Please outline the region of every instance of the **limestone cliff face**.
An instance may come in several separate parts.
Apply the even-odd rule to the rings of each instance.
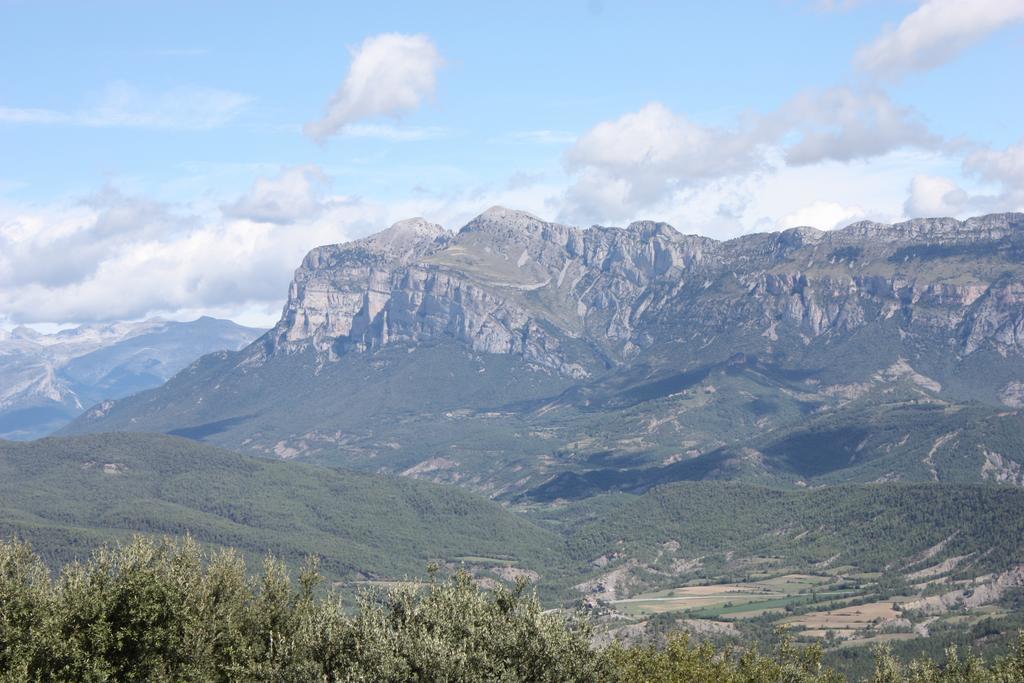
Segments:
[[[382,232],[368,238],[345,244],[319,247],[310,252],[296,272],[282,319],[273,332],[276,346],[283,349],[308,343],[323,351],[328,351],[338,339],[350,337],[359,331],[364,321],[376,319],[393,292],[402,288],[402,280],[409,266],[446,242],[449,234],[442,227],[419,219],[401,222]]]
[[[726,243],[708,273],[703,291],[692,291],[689,297],[668,301],[661,321],[683,321],[703,339],[735,329],[761,330],[769,343],[789,333],[806,345],[818,339],[846,336],[868,326],[892,322],[897,332],[896,345],[914,339],[963,357],[986,347],[1004,355],[1024,353],[1020,331],[1024,311],[1020,294],[1024,285],[1024,214],[1002,214],[960,221],[949,219],[916,220],[890,226],[862,222],[828,234],[803,228],[770,235],[745,237]]]
[[[456,242],[444,228],[418,218],[398,223],[379,234],[347,244],[322,247],[312,250],[296,273],[281,322],[272,330],[272,352],[287,352],[311,345],[331,358],[345,352],[370,350],[395,341],[418,342],[447,336],[462,341],[476,352],[517,354],[570,375],[582,375],[584,370],[558,356],[558,335],[545,332],[526,306],[456,269],[430,262],[430,257],[449,248],[457,249]]]
[[[282,319],[270,335],[270,354],[312,347],[329,359],[390,344],[454,337],[476,352],[512,354],[569,376],[585,377],[592,362],[619,363],[661,342],[728,345],[731,337],[743,334],[770,349],[781,339],[808,346],[818,339],[850,334],[867,326],[891,323],[899,337],[933,338],[961,357],[986,348],[1004,355],[1024,353],[1024,214],[1002,214],[970,219],[919,219],[889,226],[865,221],[828,233],[806,227],[721,241],[681,234],[665,223],[637,222],[624,229],[597,226],[585,229],[546,222],[526,213],[494,207],[454,234],[421,219],[406,220],[370,238],[312,250],[296,273]]]

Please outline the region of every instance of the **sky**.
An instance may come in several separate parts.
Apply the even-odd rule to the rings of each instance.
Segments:
[[[279,317],[292,273],[310,248],[369,235],[403,218],[421,216],[455,230],[489,207],[498,204],[573,225],[625,225],[637,219],[665,220],[681,231],[722,239],[805,224],[829,230],[863,219],[891,222],[919,216],[966,216],[1024,209],[1024,93],[1018,73],[1024,65],[1024,0],[772,0],[702,3],[577,0],[505,3],[457,2],[70,2],[0,1],[0,327],[28,324],[40,329],[157,316],[185,320],[206,314],[269,327]]]

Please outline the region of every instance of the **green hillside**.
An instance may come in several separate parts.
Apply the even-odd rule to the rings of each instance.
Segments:
[[[490,588],[521,576],[536,582],[546,607],[586,604],[596,633],[608,638],[624,627],[629,642],[687,628],[687,618],[710,624],[722,642],[771,643],[775,627],[788,626],[805,642],[821,638],[820,622],[843,635],[826,649],[829,660],[852,670],[868,661],[864,650],[879,639],[891,639],[905,656],[934,651],[969,625],[977,634],[964,643],[1002,648],[1022,622],[1020,579],[1024,560],[1024,489],[990,484],[861,484],[787,490],[745,483],[701,481],[658,485],[641,494],[608,493],[569,503],[504,506],[462,489],[402,478],[355,473],[291,461],[273,461],[231,452],[177,437],[145,434],[104,434],[0,444],[0,534],[27,539],[52,568],[87,557],[96,547],[137,534],[191,536],[208,547],[237,547],[258,567],[260,557],[272,552],[296,570],[308,555],[320,556],[322,571],[348,594],[355,585],[426,576],[429,563],[438,562],[445,573],[462,567],[468,579]],[[968,606],[942,606],[933,614],[913,606],[963,587],[977,587],[979,598]],[[844,621],[844,604],[854,613],[889,615],[890,622]],[[932,636],[916,634],[916,627],[931,629]]]
[[[615,371],[602,379],[571,385],[507,355],[473,354],[452,343],[390,346],[374,353],[351,354],[318,368],[313,354],[295,353],[242,372],[238,354],[208,355],[160,388],[114,404],[102,417],[79,420],[68,431],[102,429],[163,431],[228,448],[369,472],[404,473],[439,483],[451,483],[503,500],[577,499],[607,491],[639,492],[672,481],[728,480],[777,486],[904,481],[978,482],[1021,477],[1020,445],[1024,443],[1024,416],[1016,409],[947,400],[921,386],[931,380],[897,373],[852,386],[824,386],[814,373],[792,370],[743,353],[720,362],[685,369],[667,361]],[[344,398],[326,400],[341,391]]]
[[[238,547],[254,558],[270,552],[295,565],[309,554],[319,555],[329,576],[349,581],[420,576],[431,561],[467,566],[480,577],[507,578],[520,571],[535,571],[544,590],[569,598],[574,584],[629,563],[636,589],[671,584],[686,576],[740,575],[752,567],[807,570],[822,562],[874,572],[894,563],[912,572],[911,557],[947,540],[931,561],[962,555],[970,556],[957,570],[967,576],[1024,562],[1024,490],[994,485],[892,484],[854,485],[787,490],[748,484],[704,481],[660,485],[641,495],[619,493],[600,495],[566,505],[501,505],[470,492],[411,479],[349,472],[315,465],[259,459],[168,435],[103,434],[45,439],[28,443],[0,442],[0,533],[27,538],[53,565],[79,558],[103,541],[136,533],[181,535],[189,533],[202,543]],[[699,559],[696,565],[680,573],[678,563]]]
[[[947,557],[973,554],[976,559],[969,564],[971,574],[1005,568],[1024,561],[1024,489],[1004,486],[921,484],[849,485],[792,491],[725,482],[683,482],[654,488],[643,495],[606,494],[559,509],[542,508],[533,513],[538,520],[570,538],[569,552],[578,560],[590,560],[610,551],[618,552],[622,561],[637,557],[656,569],[676,558],[703,558],[705,575],[741,572],[756,557],[759,566],[803,568],[826,561],[831,566],[848,565],[863,571],[881,571],[896,562],[900,568],[914,569],[914,557],[947,540],[940,550],[927,559],[933,564]],[[679,545],[671,553],[657,552],[669,540]]]
[[[236,547],[256,557],[270,552],[295,565],[311,553],[321,557],[324,571],[334,578],[393,578],[422,573],[430,560],[455,561],[462,557],[516,558],[528,567],[540,568],[559,556],[560,538],[488,500],[464,491],[411,480],[352,473],[318,466],[262,460],[171,436],[139,434],[104,434],[70,438],[50,438],[28,443],[0,442],[0,534],[27,538],[49,562],[57,564],[81,557],[101,542],[135,533],[182,535],[190,532],[199,542]]]
[[[574,466],[519,494],[518,498],[544,502],[560,499],[578,499],[609,491],[642,492],[655,486],[678,481],[725,480],[785,487],[881,482],[1024,483],[1020,445],[1024,442],[1024,416],[1021,411],[976,404],[952,404],[899,385],[875,390],[832,409],[818,409],[803,416],[769,416],[775,422],[757,436],[734,436],[728,444],[679,459],[633,462],[631,467],[622,467],[623,458],[610,457],[603,461],[580,459]],[[737,404],[733,407],[737,415],[747,408]]]

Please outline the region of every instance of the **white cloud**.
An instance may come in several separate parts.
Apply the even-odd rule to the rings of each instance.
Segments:
[[[860,92],[845,88],[833,88],[823,91],[809,91],[799,94],[776,113],[767,117],[768,127],[781,131],[793,131],[800,139],[787,146],[786,161],[792,165],[811,164],[826,160],[847,161],[875,157],[903,147],[933,149],[942,145],[942,139],[931,133],[919,114],[911,108],[898,106],[884,92],[877,90]]]
[[[232,217],[243,218],[258,222],[285,224],[312,217],[320,213],[324,206],[322,198],[327,179],[321,168],[311,165],[283,169],[280,175],[274,178],[258,178],[247,193],[234,202],[222,207],[225,214]]]
[[[672,112],[661,103],[652,102],[634,113],[628,113],[615,120],[600,123],[587,132],[568,150],[566,158],[570,168],[591,167],[607,169],[614,172],[653,172],[659,175],[686,181],[705,179],[749,170],[758,160],[751,141],[733,132],[702,126]]]
[[[127,83],[119,82],[107,86],[92,105],[76,111],[68,112],[48,109],[0,107],[0,123],[66,125],[93,127],[133,127],[179,129],[208,129],[223,125],[237,116],[245,106],[251,102],[251,98],[236,92],[218,89],[193,86],[184,86],[161,92],[145,92]]]
[[[856,62],[862,69],[882,75],[897,76],[908,72],[927,70],[944,64],[994,31],[1013,22],[1024,20],[1024,2],[1016,0],[927,0],[895,27],[887,30],[857,53]]]
[[[207,313],[235,317],[241,312],[246,320],[264,323],[283,305],[294,270],[309,249],[319,245],[337,243],[376,232],[403,218],[422,215],[455,229],[489,205],[503,204],[542,214],[548,198],[558,193],[556,188],[539,184],[503,189],[482,189],[445,196],[416,196],[384,203],[340,198],[315,189],[322,174],[314,166],[284,169],[278,176],[254,183],[247,194],[226,206],[250,209],[253,215],[213,210],[203,214],[191,205],[169,205],[126,195],[109,188],[82,201],[46,206],[0,204],[0,312],[11,323],[77,323],[163,315],[177,319]]]
[[[822,201],[816,201],[811,204],[802,207],[782,218],[777,225],[779,229],[808,226],[824,230],[829,230],[845,226],[865,217],[865,212],[861,207],[853,206],[844,206],[836,202]]]
[[[639,202],[633,195],[633,186],[629,179],[622,177],[616,177],[604,171],[596,169],[584,169],[577,176],[574,182],[565,190],[563,199],[557,203],[557,219],[565,222],[586,224],[591,223],[609,223],[625,220],[644,208],[658,203],[661,198],[654,198],[648,202]],[[665,196],[671,195],[673,190],[666,186]]]
[[[443,62],[440,53],[428,36],[388,33],[367,38],[352,54],[352,62],[345,80],[330,102],[324,118],[304,125],[304,132],[315,140],[322,141],[359,120],[388,115],[398,115],[418,108],[423,100],[431,96],[436,88],[436,75]]]
[[[864,219],[891,222],[903,219],[908,184],[914,175],[924,173],[932,175],[956,174],[959,163],[942,153],[898,150],[870,159],[850,162],[824,161],[816,164],[797,166],[785,165],[783,148],[767,147],[764,151],[764,168],[748,175],[727,177],[675,189],[645,206],[628,206],[621,201],[622,187],[588,183],[584,176],[577,176],[569,191],[558,194],[541,215],[556,215],[561,220],[576,224],[624,225],[633,220],[647,218],[667,221],[685,233],[696,233],[720,239],[729,239],[745,233],[772,231],[801,224],[827,229]],[[585,198],[581,197],[584,190],[593,193]]]
[[[0,213],[0,309],[12,322],[77,322],[138,318],[156,314],[173,314],[181,310],[243,310],[249,308],[281,307],[294,268],[313,245],[338,242],[385,226],[387,217],[380,206],[350,202],[332,202],[314,219],[290,225],[222,217],[217,213],[198,218],[183,207],[172,207],[110,192],[102,204],[92,201],[51,208],[26,207]]]
[[[676,189],[717,178],[749,173],[762,163],[757,139],[742,132],[725,130],[699,125],[673,112],[661,103],[651,102],[636,112],[626,114],[617,119],[600,123],[580,137],[565,154],[567,169],[580,175],[568,194],[570,213],[601,215],[608,206],[639,208],[656,201]]]
[[[952,180],[945,177],[925,175],[917,175],[912,179],[909,189],[909,195],[904,205],[904,212],[909,217],[931,217],[960,216],[969,203],[969,195]]]
[[[61,206],[0,205],[0,308],[12,323],[79,322],[163,315],[186,317],[208,312],[264,323],[283,303],[294,268],[310,248],[366,235],[405,217],[423,216],[455,230],[487,206],[501,204],[587,226],[591,215],[574,215],[561,181],[526,175],[521,181],[447,194],[412,194],[387,202],[351,200],[329,195],[317,167],[300,166],[259,181],[222,211],[160,203],[107,189],[84,200]],[[606,179],[590,187],[587,168],[576,177],[575,192],[604,192],[587,203],[604,211],[597,222],[622,225],[639,217],[666,220],[684,232],[696,232],[721,239],[805,223],[826,229],[864,218],[886,221],[902,219],[907,186],[914,174],[944,177],[951,163],[941,154],[902,151],[865,161],[847,163],[828,161],[806,166],[786,166],[780,148],[763,149],[762,171],[676,186],[646,206],[628,205],[630,186],[626,179]],[[1012,171],[1016,167],[1000,155],[992,167]]]
[[[816,166],[826,162],[857,162],[877,158],[905,148],[939,149],[946,145],[940,137],[931,133],[921,117],[912,109],[896,105],[880,90],[859,91],[846,88],[802,92],[774,112],[746,117],[744,126],[717,128],[699,125],[655,102],[619,118],[597,124],[570,147],[565,156],[566,169],[575,176],[560,208],[560,218],[604,222],[651,210],[683,190],[694,191],[707,184],[736,182],[742,178],[778,173],[783,166]],[[737,211],[735,199],[721,204],[718,220],[725,220]],[[769,164],[768,151],[777,157]]]
[[[72,123],[74,117],[69,114],[51,110],[38,108],[22,108],[0,107],[0,122],[14,124],[49,124]]]
[[[60,287],[92,277],[110,255],[123,252],[133,245],[158,237],[171,239],[192,227],[194,217],[176,212],[166,205],[146,199],[126,197],[113,189],[107,188],[71,207],[58,211],[22,212],[0,219],[0,287],[21,287],[35,284],[45,287]]]
[[[852,209],[861,209],[863,213],[852,220],[868,219],[885,222],[902,219],[908,181],[915,175],[923,172],[938,175],[957,167],[942,153],[898,150],[876,158],[852,162],[828,161],[813,165],[795,166],[781,166],[773,173],[757,180],[753,185],[754,198],[746,217],[748,221],[768,219],[774,226],[779,224],[779,218],[796,214],[802,208],[822,202]],[[829,227],[824,224],[815,227]]]
[[[962,218],[973,215],[1014,211],[1024,211],[1024,141],[1003,149],[977,148],[963,159],[958,179],[949,176],[957,173],[931,174],[919,174],[914,176],[909,185],[904,211],[907,217],[934,216],[950,216]]]
[[[965,173],[976,177],[989,184],[995,191],[989,194],[972,196],[972,200],[976,205],[983,206],[985,210],[994,212],[1011,211],[1024,211],[1024,139],[1016,144],[1001,150],[981,149],[969,154],[964,161],[963,166]]]
[[[979,176],[985,180],[998,183],[1008,188],[1020,189],[1024,188],[1024,139],[1022,141],[1003,150],[982,149],[970,154],[965,161],[965,169]]]

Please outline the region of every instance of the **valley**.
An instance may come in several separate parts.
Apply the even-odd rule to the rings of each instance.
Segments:
[[[192,538],[210,548],[237,548],[253,563],[269,552],[296,567],[313,554],[334,589],[348,596],[413,580],[424,581],[431,565],[445,573],[464,571],[485,590],[527,580],[548,604],[560,606],[568,615],[581,608],[595,627],[594,642],[659,642],[667,633],[682,630],[717,643],[758,641],[771,646],[780,627],[801,641],[824,641],[834,654],[884,641],[926,648],[931,633],[958,633],[981,624],[993,632],[1009,635],[1022,621],[1024,593],[1024,489],[1003,484],[850,484],[801,490],[737,482],[700,481],[658,485],[642,493],[613,492],[561,503],[499,503],[458,487],[239,454],[174,436],[122,433],[44,439],[29,443],[0,443],[2,533],[27,540],[52,567],[87,557],[95,548],[140,534]]]

